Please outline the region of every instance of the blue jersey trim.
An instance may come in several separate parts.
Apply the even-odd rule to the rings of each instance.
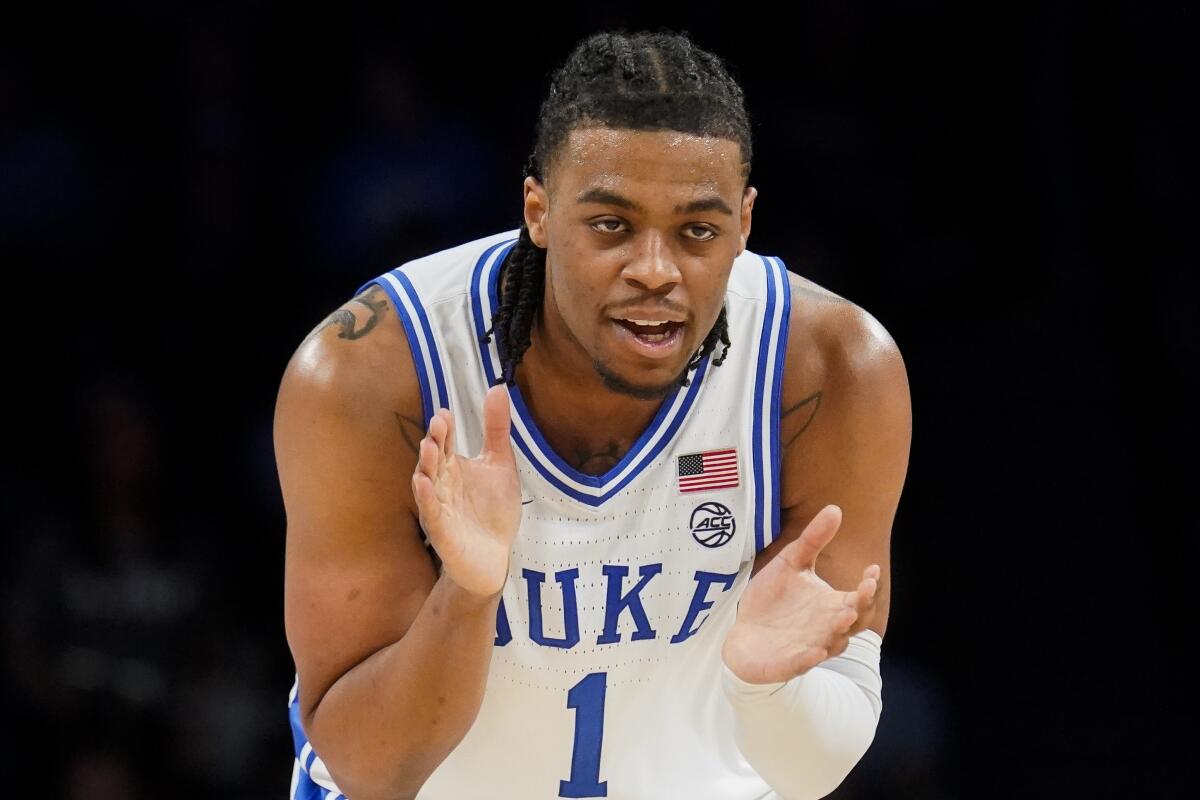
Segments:
[[[300,718],[299,697],[298,692],[296,698],[290,703],[288,712],[289,720],[294,746],[295,755],[298,758],[303,749],[304,745],[309,743],[303,730]],[[306,771],[309,765],[304,765]]]
[[[338,800],[345,797],[338,792],[326,789],[315,782],[309,775],[318,756],[305,735],[300,718],[299,696],[298,692],[289,705],[288,716],[294,744],[295,763],[299,768],[295,789],[289,800]],[[310,753],[301,761],[301,755],[307,745]]]
[[[388,295],[404,328],[420,389],[426,428],[436,410],[429,383],[424,352],[413,321],[395,288],[385,277],[382,276],[363,285],[356,294],[372,284],[378,284]]]
[[[477,261],[472,274],[471,283],[471,303],[477,338],[480,347],[483,366],[488,385],[494,385],[498,378],[498,372],[492,358],[492,353],[484,339],[487,334],[479,289],[481,276],[490,256],[499,248],[505,248],[496,261],[501,263],[515,245],[516,239],[494,245],[486,250]],[[491,301],[491,308],[495,309],[497,305],[495,281],[490,281],[488,289]]]
[[[659,454],[670,445],[677,430],[681,426],[697,396],[706,375],[709,359],[705,358],[695,372],[683,401],[676,414],[673,415],[658,443],[645,456],[645,460],[633,469],[617,483],[598,496],[583,493],[565,483],[543,466],[536,453],[528,442],[514,430],[513,440],[542,476],[562,493],[580,502],[593,507],[598,507],[619,492],[658,458]],[[527,422],[533,435],[539,435],[531,422]]]
[[[307,774],[301,771],[298,776],[294,793],[293,793],[290,800],[325,800],[330,793],[313,782]]]
[[[439,408],[449,408],[449,396],[447,390],[441,361],[435,337],[423,305],[415,288],[408,277],[398,268],[390,272],[400,281],[417,313],[429,350],[435,379],[439,395],[437,399],[439,404]]]
[[[306,773],[301,772],[298,777],[297,785],[292,800],[347,800],[344,795],[324,788],[315,783]]]
[[[568,465],[548,444],[531,415],[518,387],[509,387],[514,412],[529,433],[529,442],[515,424],[510,437],[528,460],[548,482],[564,494],[589,506],[597,507],[616,494],[649,466],[670,443],[694,402],[703,384],[710,358],[706,356],[695,372],[683,400],[679,401],[679,388],[666,398],[654,418],[620,462],[601,476],[587,475]],[[499,350],[497,341],[486,342],[484,337],[490,325],[490,318],[481,301],[486,290],[491,311],[498,307],[498,281],[501,263],[515,241],[490,248],[477,261],[471,280],[471,304],[485,380],[492,386],[499,378]],[[498,257],[493,258],[492,253],[502,245],[509,245]],[[580,486],[600,491],[597,495],[580,490]],[[657,444],[647,450],[648,444],[661,432]],[[556,475],[555,470],[570,480],[570,484]],[[619,475],[626,470],[627,474],[618,480]]]
[[[754,484],[754,525],[755,549],[757,553],[766,546],[764,526],[765,497],[764,474],[764,455],[762,444],[763,407],[762,398],[767,377],[766,364],[776,301],[774,267],[767,257],[760,256],[765,269],[766,293],[766,308],[758,346],[754,388],[752,436],[752,453]]]
[[[774,372],[774,381],[771,404],[771,429],[770,446],[773,452],[771,462],[772,472],[771,535],[773,541],[777,538],[780,530],[780,522],[782,487],[781,478],[782,445],[780,437],[782,387],[789,337],[791,305],[791,293],[787,267],[779,257],[772,257],[780,272],[783,305],[780,324],[775,334],[777,345]]]
[[[355,294],[360,293],[370,285],[377,284],[387,293],[404,328],[420,389],[426,427],[438,409],[450,407],[449,398],[437,343],[426,312],[418,294],[410,279],[399,267],[363,285]]]
[[[546,459],[561,471],[578,483],[596,488],[602,488],[634,460],[639,457],[648,440],[655,434],[674,405],[679,389],[674,390],[663,402],[654,418],[620,461],[603,475],[595,476],[580,472],[565,462],[543,437],[525,403],[518,387],[514,384],[510,389],[510,394],[514,407],[529,431],[531,437]]]

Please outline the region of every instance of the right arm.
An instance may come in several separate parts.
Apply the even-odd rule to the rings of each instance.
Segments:
[[[287,518],[285,577],[285,627],[298,674],[302,728],[341,789],[355,800],[411,798],[471,727],[481,703],[492,651],[496,611],[520,514],[519,489],[509,444],[507,395],[494,389],[486,401],[484,454],[470,461],[454,455],[452,416],[443,410],[423,432],[419,387],[405,336],[385,294],[375,286],[337,311],[300,345],[284,373],[276,408],[275,449]],[[444,565],[440,577],[419,535],[422,523]]]

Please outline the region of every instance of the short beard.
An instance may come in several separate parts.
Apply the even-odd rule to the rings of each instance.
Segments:
[[[645,386],[632,384],[610,370],[599,360],[593,358],[593,367],[602,379],[606,388],[613,392],[633,397],[642,400],[657,400],[664,399],[681,386],[689,371],[687,364],[680,375],[665,384],[653,386]]]

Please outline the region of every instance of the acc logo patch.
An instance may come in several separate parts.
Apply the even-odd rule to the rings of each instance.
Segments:
[[[711,548],[722,546],[733,538],[736,527],[735,519],[730,509],[718,502],[710,501],[701,504],[693,510],[689,525],[694,539],[703,546]]]

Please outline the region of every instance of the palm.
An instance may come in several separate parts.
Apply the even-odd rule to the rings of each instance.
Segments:
[[[840,509],[828,505],[813,520],[798,539],[779,552],[750,582],[739,604],[736,622],[727,635],[723,650],[724,662],[737,676],[750,683],[769,683],[785,681],[842,652],[855,625],[874,603],[879,568],[874,565],[868,567],[858,587],[849,593],[835,590],[814,572],[815,558],[836,532],[841,519]]]
[[[509,553],[520,522],[521,511],[519,482],[508,436],[508,399],[504,389],[493,388],[485,399],[483,448],[478,456],[469,458],[456,454],[454,446],[454,418],[449,410],[442,410],[431,420],[427,435],[422,441],[413,483],[421,524],[442,562],[445,572],[464,589],[484,596],[495,594],[502,588],[507,575]]]

